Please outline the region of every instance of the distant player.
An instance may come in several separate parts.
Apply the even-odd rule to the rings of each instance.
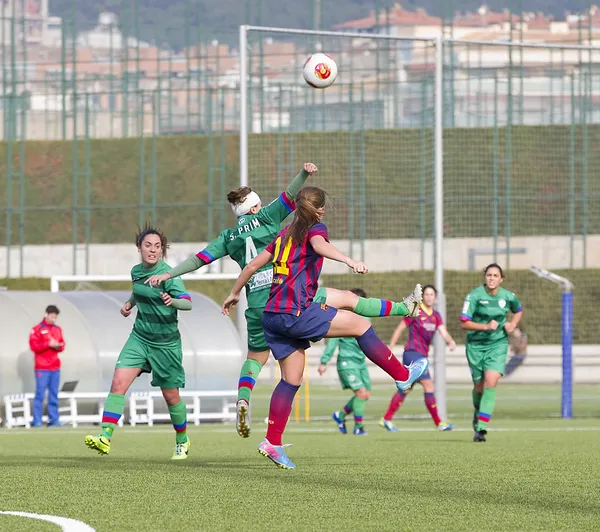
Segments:
[[[523,307],[516,295],[500,286],[504,279],[502,268],[493,262],[484,269],[484,283],[473,290],[465,299],[461,315],[461,327],[467,331],[466,354],[474,386],[472,394],[474,407],[473,428],[475,432],[473,442],[485,442],[488,424],[492,416],[496,399],[496,389],[499,379],[505,372],[505,367],[508,350],[508,335],[514,331],[523,316]],[[510,322],[506,318],[508,311],[514,313]]]
[[[305,364],[305,350],[313,343],[325,337],[354,337],[367,357],[387,372],[395,380],[398,389],[407,389],[427,371],[428,363],[426,358],[416,361],[408,368],[402,365],[378,337],[368,320],[352,312],[314,301],[324,257],[344,263],[356,273],[368,273],[365,263],[348,258],[329,243],[327,227],[321,221],[325,213],[326,191],[316,187],[305,187],[298,193],[296,201],[297,209],[292,223],[280,232],[275,240],[243,269],[227,299],[223,304],[223,311],[227,316],[240,297],[240,292],[252,276],[267,264],[273,261],[273,282],[262,319],[266,338],[271,351],[280,364],[282,377],[275,389],[271,399],[266,439],[260,444],[258,450],[282,468],[296,469],[287,456],[282,445],[282,436],[290,414],[295,395],[301,385]],[[418,315],[422,291],[418,284],[413,294],[412,315]]]
[[[366,357],[355,338],[332,338],[327,341],[326,348],[320,360],[320,365],[318,369],[319,374],[323,375],[327,369],[327,364],[337,351],[337,372],[343,390],[351,389],[354,395],[342,410],[334,412],[332,416],[342,434],[347,434],[345,419],[347,415],[354,414],[354,424],[353,435],[367,435],[363,422],[364,414],[367,402],[370,397],[371,387],[370,375],[366,363]],[[367,294],[361,288],[356,288],[349,291],[365,299]]]
[[[390,341],[390,350],[396,345],[403,331],[407,328],[409,329],[409,339],[405,346],[403,357],[403,363],[407,365],[423,356],[427,357],[430,345],[437,329],[440,333],[452,352],[456,348],[456,344],[444,325],[441,315],[433,308],[437,295],[437,289],[432,285],[426,285],[423,289],[423,300],[420,317],[414,318],[405,318],[396,328]],[[453,430],[454,425],[441,420],[438,413],[434,391],[434,385],[428,370],[418,382],[423,386],[425,404],[438,430],[443,431]],[[398,428],[394,426],[392,420],[395,413],[399,409],[410,390],[403,391],[399,390],[393,397],[386,413],[380,422],[381,426],[391,432],[397,432]]]
[[[150,277],[146,282],[154,286],[167,280],[196,270],[222,257],[230,256],[242,269],[273,240],[281,228],[281,224],[295,208],[294,199],[308,177],[319,170],[313,163],[305,163],[301,171],[278,198],[263,208],[259,195],[248,187],[241,187],[230,192],[227,197],[238,220],[236,227],[224,230],[203,250],[165,273]],[[242,366],[238,383],[238,396],[236,406],[236,430],[240,436],[246,438],[250,436],[251,424],[249,409],[251,394],[262,368],[268,360],[270,350],[265,339],[261,316],[267,302],[273,277],[273,269],[271,264],[264,266],[251,277],[246,287],[248,309],[245,313],[248,343],[247,359]],[[360,298],[348,291],[320,288],[315,298],[338,308],[346,308],[364,316],[409,315],[408,305],[414,304],[411,298],[399,303],[372,298]]]
[[[167,248],[167,237],[153,227],[148,226],[136,236],[136,243],[142,262],[131,269],[133,288],[131,296],[121,309],[121,314],[127,318],[135,305],[139,309],[131,333],[117,360],[110,392],[105,403],[102,419],[102,432],[97,436],[88,435],[85,439],[86,445],[104,455],[110,452],[112,434],[125,408],[125,395],[133,382],[142,372],[152,373],[152,386],[160,387],[167,405],[176,436],[176,444],[172,459],[179,460],[187,458],[190,444],[186,431],[187,419],[186,404],[180,399],[179,388],[185,388],[185,375],[182,363],[182,345],[178,325],[177,310],[192,310],[192,301],[180,279],[168,280],[153,288],[144,282],[150,277],[171,269],[162,259],[166,258]]]

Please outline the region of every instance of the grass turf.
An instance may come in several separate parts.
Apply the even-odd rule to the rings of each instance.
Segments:
[[[101,457],[84,447],[83,438],[98,429],[49,429],[0,431],[0,462],[2,466],[1,509],[64,516],[80,520],[100,531],[268,530],[588,530],[600,528],[600,466],[596,458],[600,450],[600,425],[595,417],[600,393],[595,387],[577,387],[575,420],[557,419],[560,398],[557,386],[502,386],[488,440],[484,445],[471,442],[470,422],[471,412],[468,386],[450,389],[448,407],[458,429],[444,434],[434,431],[425,411],[420,390],[406,400],[397,423],[403,432],[392,434],[375,425],[394,389],[377,385],[366,413],[367,438],[339,434],[328,417],[331,411],[341,407],[349,394],[326,386],[312,386],[311,404],[314,421],[290,425],[284,441],[295,444],[288,453],[299,469],[293,472],[280,470],[256,452],[257,443],[262,439],[270,386],[262,385],[255,391],[254,432],[249,440],[239,439],[231,425],[207,425],[189,428],[192,445],[188,461],[173,463],[169,459],[175,437],[169,425],[116,429],[111,456]],[[57,525],[0,514],[0,530],[58,530]]]

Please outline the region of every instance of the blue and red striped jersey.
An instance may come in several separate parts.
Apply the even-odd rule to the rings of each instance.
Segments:
[[[266,248],[273,256],[273,282],[271,286],[270,293],[265,309],[268,312],[298,314],[306,309],[311,303],[318,288],[318,281],[323,263],[323,257],[317,254],[310,243],[310,239],[315,236],[320,235],[328,241],[328,231],[326,225],[319,222],[311,227],[307,232],[301,246],[286,238],[288,227],[280,231],[275,239]]]
[[[431,314],[427,314],[423,306],[419,316],[415,318],[404,318],[404,322],[408,327],[409,333],[409,337],[405,347],[405,351],[414,351],[422,354],[428,356],[429,347],[439,326],[443,325],[443,320],[441,316],[437,311],[433,310]]]

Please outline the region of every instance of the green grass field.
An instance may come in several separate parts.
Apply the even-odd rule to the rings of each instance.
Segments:
[[[99,457],[83,445],[84,434],[97,432],[97,428],[69,429],[0,430],[0,460],[2,475],[0,510],[56,515],[80,520],[99,531],[308,530],[589,530],[600,528],[600,422],[600,389],[590,386],[576,388],[574,420],[558,419],[560,396],[558,386],[502,386],[487,444],[472,443],[469,387],[453,387],[449,393],[449,412],[458,430],[438,434],[426,414],[420,390],[407,399],[397,422],[402,432],[391,435],[376,425],[393,390],[391,386],[376,386],[366,416],[367,438],[339,434],[328,415],[343,405],[347,395],[338,389],[311,385],[311,423],[291,423],[285,441],[294,444],[289,453],[299,470],[281,471],[255,451],[262,437],[270,386],[260,385],[255,393],[254,431],[249,441],[238,438],[232,425],[205,425],[189,429],[192,447],[188,461],[174,463],[169,460],[174,438],[169,425],[116,429],[111,456]],[[60,530],[55,524],[20,517],[0,515],[0,530]]]

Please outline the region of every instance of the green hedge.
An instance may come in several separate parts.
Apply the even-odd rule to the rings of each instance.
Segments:
[[[234,221],[224,195],[239,182],[239,138],[235,135],[213,136],[178,136],[138,139],[90,140],[90,211],[81,210],[74,221],[73,203],[83,208],[86,202],[85,143],[81,140],[75,155],[72,141],[26,142],[24,146],[24,240],[25,244],[71,243],[76,225],[78,241],[85,241],[85,227],[90,227],[89,242],[108,243],[129,241],[140,218],[152,216],[151,203],[156,199],[155,217],[173,241],[205,241],[215,236],[221,227]],[[600,150],[591,149],[585,154],[581,128],[564,126],[515,126],[509,130],[485,128],[453,129],[445,130],[445,232],[448,237],[489,236],[493,234],[532,235],[568,234],[572,231],[600,232],[600,211],[586,204],[600,198],[600,179],[583,179],[584,158],[589,169],[600,168]],[[249,137],[249,180],[265,200],[275,197],[306,160],[313,160],[321,169],[316,181],[332,193],[337,208],[326,218],[334,238],[418,238],[431,236],[433,229],[433,137],[430,129],[411,130],[404,129],[292,134],[256,134]],[[12,181],[11,243],[19,243],[20,184],[18,175]],[[1,186],[0,197],[0,245],[6,244],[6,186]],[[600,125],[588,126],[588,146],[600,146]],[[13,170],[20,169],[20,149],[14,149]],[[6,175],[6,158],[0,158],[0,175]],[[78,162],[78,173],[74,183],[74,155]]]
[[[561,293],[558,286],[539,279],[526,271],[515,270],[508,273],[503,286],[515,292],[524,304],[525,312],[522,324],[529,335],[531,344],[560,344],[561,302]],[[566,270],[559,273],[575,282],[574,309],[574,342],[581,344],[598,344],[597,323],[594,310],[600,300],[600,270]],[[370,274],[365,276],[347,275],[323,275],[322,280],[324,285],[344,289],[361,287],[371,296],[399,300],[408,294],[416,282],[428,283],[433,281],[433,272],[428,271],[384,274]],[[464,335],[459,325],[459,317],[463,299],[481,280],[480,273],[448,271],[445,278],[447,301],[447,326],[459,343],[463,341]],[[191,282],[185,283],[190,290],[204,293],[220,304],[229,292],[232,285],[232,281],[202,282]],[[49,290],[49,279],[0,279],[0,285],[6,286],[11,290]],[[397,318],[379,318],[374,320],[377,331],[387,340],[398,322]],[[98,288],[129,290],[130,283],[102,283]],[[72,289],[76,286],[65,284],[62,289]]]

